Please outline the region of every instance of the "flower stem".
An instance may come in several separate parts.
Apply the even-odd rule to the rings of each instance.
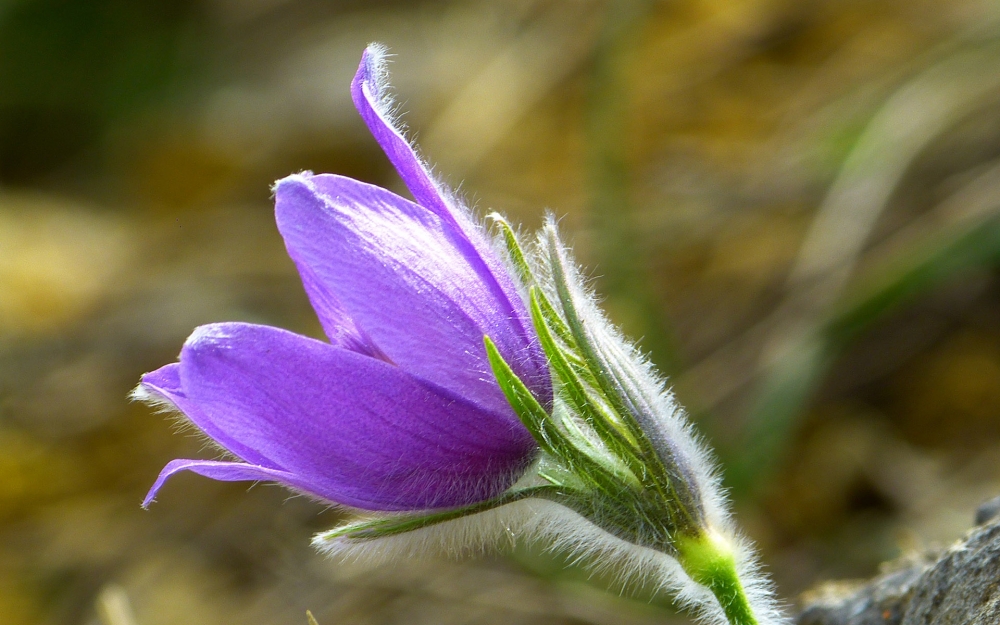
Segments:
[[[684,569],[694,581],[707,587],[717,599],[731,625],[758,625],[758,621],[752,610],[736,569],[736,562],[732,547],[728,540],[710,529],[696,536],[682,536],[677,539],[678,559]]]

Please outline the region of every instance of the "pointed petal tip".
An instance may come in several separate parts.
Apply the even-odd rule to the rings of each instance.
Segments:
[[[141,508],[148,511],[150,505],[154,502],[157,494],[168,478],[176,472],[175,468],[179,462],[185,462],[183,461],[174,460],[165,465],[142,501]]]
[[[180,412],[171,397],[184,396],[180,380],[180,363],[171,363],[151,372],[147,372],[141,376],[140,382],[129,394],[129,400],[143,403],[156,409],[160,412]]]
[[[273,186],[275,218],[278,229],[286,239],[286,248],[288,244],[286,229],[291,228],[297,228],[306,215],[313,214],[322,202],[318,195],[313,181],[314,175],[310,172],[304,172],[299,174],[294,174],[278,180]],[[294,250],[289,249],[289,252],[295,260]]]
[[[168,479],[180,472],[187,471],[212,479],[225,482],[248,481],[263,481],[277,483],[302,493],[323,499],[321,495],[317,494],[315,486],[307,480],[286,471],[242,462],[184,459],[175,459],[166,464],[143,500],[142,507],[147,508],[155,499],[159,491]]]
[[[163,366],[153,371],[145,373],[141,376],[139,386],[148,391],[155,392],[160,389],[172,391],[176,390],[180,390],[180,376],[179,372],[180,362],[174,362]],[[135,392],[138,392],[138,386]]]
[[[357,71],[351,83],[350,92],[355,106],[377,139],[379,138],[378,126],[387,126],[400,135],[400,139],[404,141],[402,134],[402,125],[393,113],[393,104],[392,91],[389,80],[388,59],[391,55],[383,44],[372,43],[364,51]],[[381,122],[368,117],[373,114],[381,118]]]
[[[159,491],[170,477],[181,471],[194,469],[200,464],[212,464],[211,462],[183,459],[176,459],[167,463],[161,471],[145,496],[141,505],[142,509],[148,510],[149,506],[154,502]]]
[[[388,47],[378,42],[372,42],[367,46],[362,55],[353,83],[351,88],[360,88],[362,84],[367,84],[369,93],[377,100],[388,76],[388,59],[391,55],[388,51]]]
[[[352,98],[359,113],[372,134],[396,169],[417,204],[435,214],[457,232],[460,252],[484,285],[492,292],[505,316],[511,319],[512,330],[522,341],[530,343],[529,317],[519,298],[514,281],[496,255],[487,238],[451,191],[434,177],[426,164],[418,155],[415,147],[406,137],[405,128],[395,111],[388,80],[384,47],[376,44],[368,47],[363,54],[359,68],[351,85]],[[532,348],[531,364],[543,377],[547,371],[541,350]]]

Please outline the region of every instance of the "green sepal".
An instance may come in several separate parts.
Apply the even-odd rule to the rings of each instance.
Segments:
[[[551,366],[562,383],[561,388],[572,409],[590,426],[615,457],[622,459],[627,467],[627,473],[623,476],[636,487],[641,487],[640,477],[646,473],[641,461],[636,455],[635,442],[628,431],[623,429],[620,423],[610,414],[605,402],[593,391],[589,389],[567,357],[566,352],[557,345],[549,324],[541,308],[540,299],[541,295],[537,288],[533,287],[530,291],[530,301],[532,318],[541,344],[549,360]]]
[[[606,360],[596,349],[580,318],[571,289],[565,260],[560,252],[555,228],[550,225],[545,228],[547,252],[552,278],[568,332],[572,337],[584,361],[587,362],[597,385],[611,404],[612,409],[618,414],[624,416],[632,414],[623,399],[623,389],[613,378]],[[633,432],[637,439],[644,436],[637,424],[625,423]]]
[[[586,364],[579,352],[579,347],[571,331],[543,291],[536,288],[539,308],[542,317],[551,328],[553,332],[568,349],[568,353],[572,355],[572,360],[577,364]]]
[[[503,216],[494,212],[488,216],[500,228],[504,243],[511,261],[521,280],[526,285],[530,285],[535,283],[534,276],[526,257],[513,229]]]
[[[509,404],[543,451],[557,457],[563,457],[566,452],[567,443],[558,431],[545,410],[527,387],[513,371],[499,352],[491,338],[485,334],[484,344],[493,373]]]
[[[605,493],[615,493],[621,491],[621,469],[588,445],[581,448],[578,443],[584,441],[582,437],[572,440],[558,427],[555,420],[541,405],[500,354],[488,334],[484,339],[487,355],[497,382],[515,413],[543,451],[564,464],[568,470],[580,476],[588,488],[595,488]]]
[[[622,425],[630,432],[635,442],[639,458],[648,473],[649,487],[658,492],[670,524],[677,528],[691,529],[699,526],[698,510],[689,509],[696,504],[696,499],[676,469],[669,466],[674,460],[668,456],[664,458],[662,454],[668,454],[668,450],[657,450],[647,435],[636,412],[653,412],[649,399],[638,390],[642,386],[625,367],[616,366],[614,360],[600,350],[585,327],[577,308],[569,274],[568,264],[562,253],[555,228],[551,223],[544,228],[546,252],[554,287],[564,319],[582,358],[586,362],[595,385],[607,400],[613,412],[620,416]],[[656,427],[647,423],[645,427]]]
[[[492,213],[489,217],[500,229],[508,255],[518,274],[523,284],[526,288],[534,287],[537,283],[532,269],[512,227],[503,216],[498,213]],[[560,340],[576,352],[575,340],[563,320],[547,298],[543,295],[541,303],[545,317]],[[574,354],[574,359],[578,357]]]

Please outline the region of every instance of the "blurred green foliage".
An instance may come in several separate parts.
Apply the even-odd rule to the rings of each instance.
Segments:
[[[96,148],[111,129],[151,106],[162,106],[181,89],[188,88],[203,66],[207,31],[205,7],[192,0],[131,2],[124,0],[78,1],[68,0],[21,0],[6,2],[0,10],[0,146],[0,179],[10,183],[28,183],[74,161],[83,151]]]

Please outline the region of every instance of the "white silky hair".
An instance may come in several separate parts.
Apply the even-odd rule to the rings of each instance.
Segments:
[[[600,308],[596,292],[587,285],[568,248],[558,236],[557,219],[548,213],[535,245],[527,248],[531,253],[530,261],[540,287],[553,302],[558,302],[559,298],[547,257],[548,235],[554,235],[557,252],[561,257],[567,285],[582,325],[588,330],[598,349],[628,371],[636,384],[636,390],[649,404],[655,421],[649,425],[658,431],[645,433],[652,438],[658,437],[671,442],[681,459],[690,469],[694,490],[700,493],[706,520],[709,526],[724,534],[732,534],[734,530],[729,511],[727,498],[713,454],[694,429],[664,378],[655,368],[647,356],[615,327]]]
[[[173,403],[158,393],[152,392],[140,382],[129,394],[129,399],[138,402],[143,403],[155,409],[156,413],[163,413],[180,412]]]
[[[661,552],[629,543],[601,529],[577,513],[557,503],[540,499],[526,499],[487,511],[387,537],[358,540],[343,536],[328,539],[321,533],[314,538],[313,545],[326,555],[370,567],[380,566],[398,559],[438,557],[461,558],[506,551],[519,541],[541,546],[548,552],[568,555],[573,563],[581,565],[595,574],[606,575],[624,591],[642,585],[668,594],[677,605],[688,610],[701,622],[708,624],[729,625],[717,600],[707,588],[692,581],[673,557]],[[733,545],[738,564],[738,572],[760,625],[778,625],[785,622],[774,600],[769,584],[761,577],[744,541],[740,540]]]
[[[695,430],[664,378],[635,344],[626,338],[600,308],[596,292],[588,286],[570,251],[559,236],[557,219],[550,212],[530,251],[530,263],[540,287],[553,302],[559,299],[548,255],[554,250],[548,249],[551,240],[565,273],[565,281],[582,326],[589,332],[597,350],[628,371],[637,393],[647,401],[653,417],[653,423],[642,423],[643,427],[656,428],[654,432],[646,431],[649,437],[669,441],[679,460],[688,467],[694,490],[699,493],[707,531],[718,535],[731,546],[737,565],[737,573],[760,625],[786,622],[775,596],[772,583],[763,573],[749,541],[737,531],[730,514],[728,499],[714,455]],[[656,569],[663,577],[662,589],[675,591],[678,603],[689,607],[707,622],[729,623],[718,611],[718,603],[706,588],[693,582],[671,556],[664,556],[673,566],[659,565]],[[644,560],[628,556],[627,561],[641,569]]]
[[[405,134],[406,127],[401,118],[399,106],[395,99],[393,90],[390,83],[389,60],[392,55],[384,44],[373,42],[366,47],[371,85],[370,91],[375,99],[373,103],[378,113],[384,117],[386,121],[402,135]]]
[[[172,429],[177,433],[186,434],[200,441],[203,451],[210,451],[217,454],[217,460],[224,461],[242,461],[238,457],[227,449],[220,443],[204,433],[189,417],[168,398],[140,383],[129,393],[129,400],[142,403],[153,409],[156,414],[164,415],[170,418]]]

